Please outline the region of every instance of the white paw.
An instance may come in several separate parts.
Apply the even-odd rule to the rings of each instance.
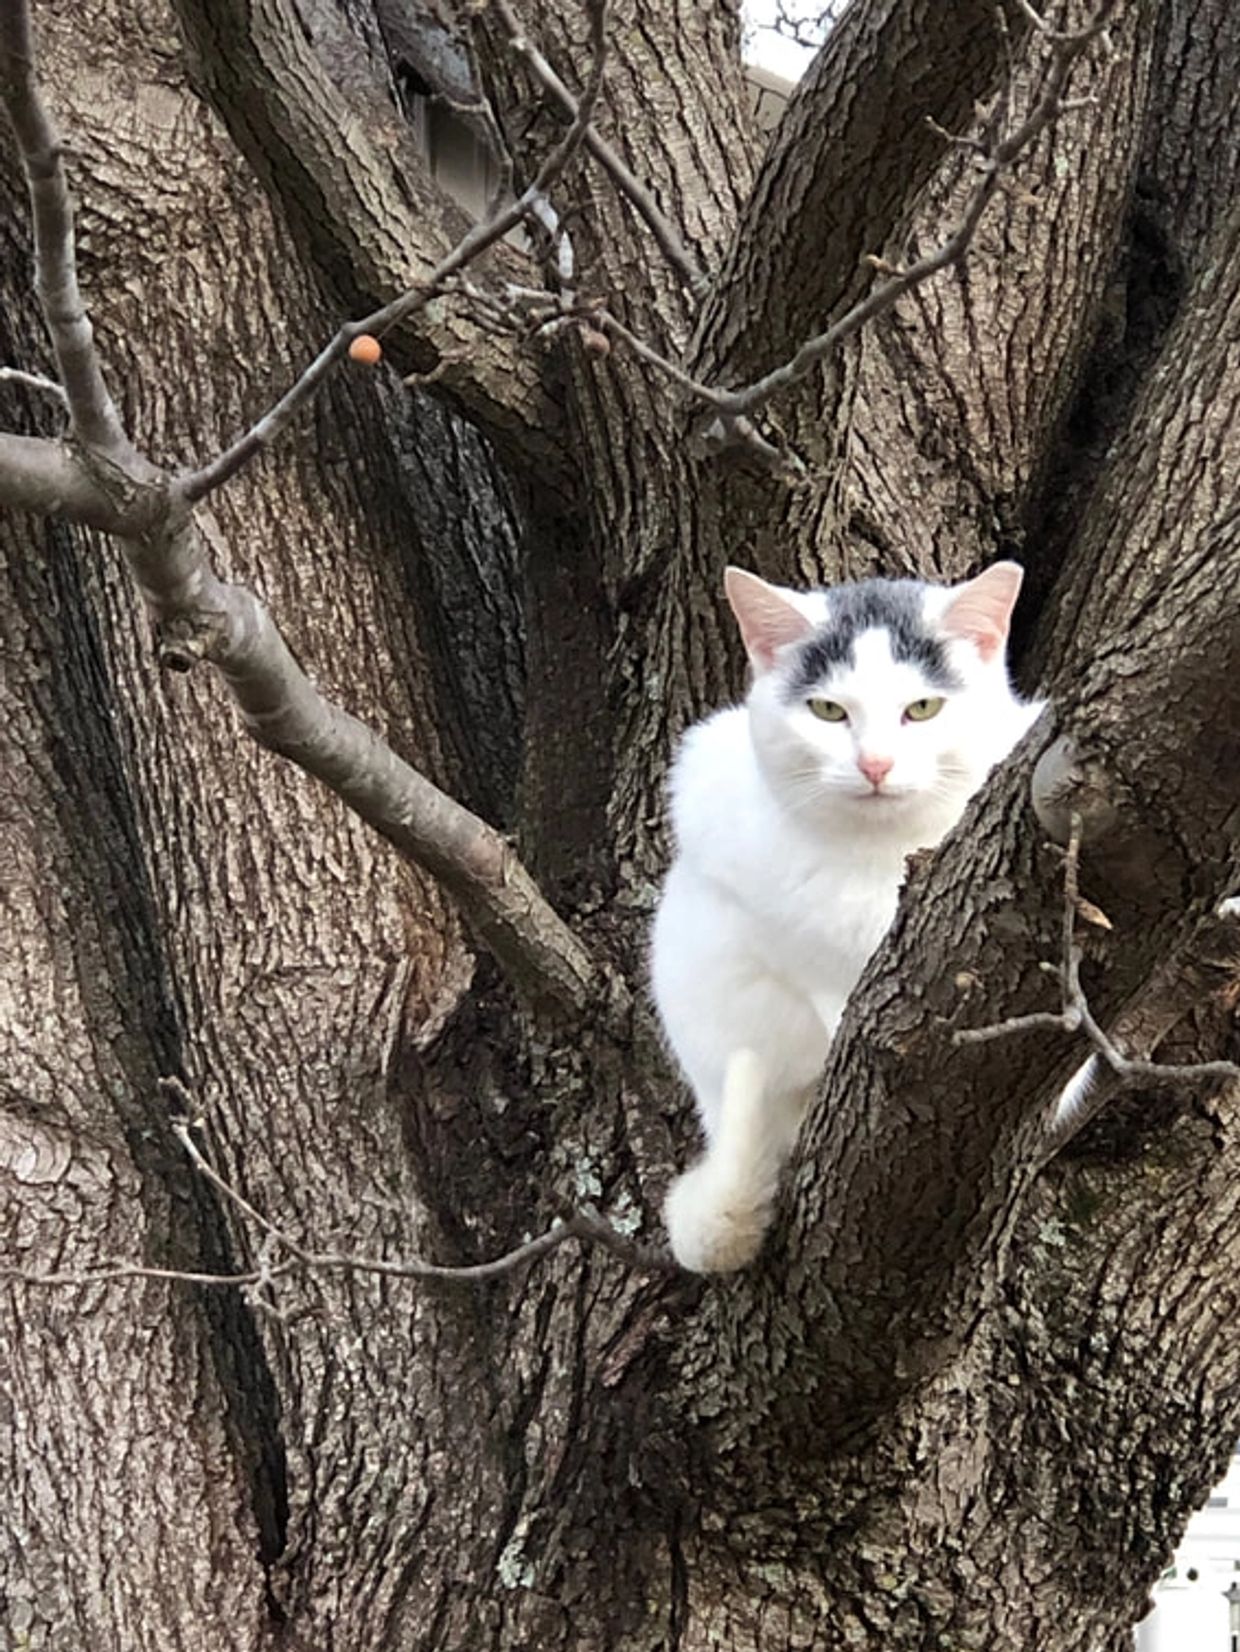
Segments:
[[[672,1251],[681,1267],[699,1273],[723,1273],[739,1270],[755,1260],[771,1219],[771,1199],[754,1191],[721,1186],[708,1156],[675,1181],[670,1189],[663,1209]]]

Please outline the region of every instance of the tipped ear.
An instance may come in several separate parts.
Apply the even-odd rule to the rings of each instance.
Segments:
[[[989,661],[1002,649],[1007,639],[1011,616],[1023,581],[1023,568],[1014,562],[1005,561],[994,564],[972,580],[957,588],[941,622],[948,633],[972,641],[983,659]]]
[[[738,623],[744,645],[755,672],[760,673],[772,667],[777,649],[806,637],[813,629],[813,624],[789,598],[785,592],[749,572],[730,566],[725,571],[725,590],[730,605]]]

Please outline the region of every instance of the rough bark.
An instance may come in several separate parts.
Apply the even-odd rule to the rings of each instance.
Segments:
[[[392,353],[444,369],[433,407],[382,370],[342,369],[291,439],[214,500],[233,576],[259,591],[315,680],[435,780],[508,832],[563,913],[630,991],[574,1020],[534,1018],[463,934],[443,895],[315,784],[247,743],[208,677],[166,678],[103,514],[57,458],[55,405],[4,385],[0,472],[0,517],[3,776],[0,1202],[6,1268],[86,1272],[110,1257],[193,1271],[241,1271],[261,1258],[261,1234],[187,1165],[160,1077],[190,1086],[210,1159],[249,1201],[307,1242],[454,1264],[492,1257],[584,1201],[648,1240],[692,1126],[642,1006],[644,928],[664,855],[659,789],[671,734],[741,681],[715,589],[729,557],[793,578],[912,570],[947,577],[1016,549],[1032,569],[1026,657],[1054,690],[1054,708],[938,855],[915,866],[899,920],[850,1006],[764,1257],[736,1280],[648,1275],[574,1243],[484,1287],[312,1271],[252,1292],[139,1281],[68,1288],[1,1282],[0,1451],[10,1507],[0,1526],[0,1618],[14,1646],[569,1652],[855,1647],[1117,1652],[1184,1520],[1240,1429],[1234,1096],[1130,1096],[1048,1163],[1044,1114],[1082,1050],[1045,1034],[957,1049],[954,1030],[1053,1004],[1061,864],[1028,800],[1034,760],[1061,740],[1089,821],[1081,877],[1116,927],[1092,943],[1085,981],[1103,1019],[1164,991],[1169,963],[1236,879],[1240,543],[1231,506],[1240,295],[1231,7],[1133,0],[1076,88],[1097,93],[1026,156],[963,268],[903,303],[769,420],[812,461],[796,485],[690,441],[697,417],[619,348],[600,359],[572,332],[524,354],[454,308],[433,311]],[[46,83],[70,142],[84,284],[109,380],[133,437],[161,463],[199,462],[244,429],[341,320],[424,274],[454,233],[405,138],[371,7],[43,2],[36,9]],[[921,117],[958,127],[1001,76],[989,8],[857,1],[761,161],[745,107],[732,8],[616,0],[600,131],[653,190],[712,284],[689,292],[608,180],[581,157],[560,186],[583,278],[650,341],[732,381],[778,358],[857,295],[857,257],[931,240],[961,198],[961,167]],[[29,280],[25,201],[6,155],[0,228],[0,353],[46,371]],[[563,131],[484,15],[477,58],[526,167]],[[574,9],[531,0],[520,16],[570,87],[581,86],[584,21]],[[1238,1052],[1225,1004],[1196,1012],[1172,1036],[1179,1059]],[[1016,40],[1020,84],[1038,75],[1036,41]]]

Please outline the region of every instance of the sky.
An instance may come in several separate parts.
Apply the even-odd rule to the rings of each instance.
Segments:
[[[770,26],[777,13],[776,0],[744,0],[743,13],[746,25],[745,59],[791,80],[799,79],[813,56],[810,51],[777,34]],[[787,15],[802,19],[812,19],[822,12],[826,0],[784,0],[784,10]]]

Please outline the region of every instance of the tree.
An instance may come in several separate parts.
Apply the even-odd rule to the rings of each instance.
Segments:
[[[1233,1054],[1234,927],[1215,910],[1237,888],[1240,522],[1228,494],[1240,453],[1239,17],[1224,0],[1095,0],[1047,26],[1025,5],[855,0],[833,30],[765,154],[750,123],[733,7],[616,0],[611,14],[535,0],[432,12],[376,0],[37,4],[38,79],[65,132],[94,347],[77,319],[58,149],[32,82],[22,6],[0,15],[0,88],[15,131],[4,170],[3,358],[52,384],[8,383],[2,435],[6,948],[0,1160],[5,1207],[3,1603],[13,1647],[410,1648],[1115,1648],[1240,1428],[1234,1091],[1139,1077],[1067,1148],[1047,1137],[1049,1103],[1082,1056],[1081,1002],[1130,1056],[1193,1064]],[[741,685],[718,586],[729,559],[793,583],[893,572],[957,578],[1002,553],[1029,570],[1020,671],[1053,690],[1053,709],[939,852],[914,864],[896,927],[856,993],[759,1265],[713,1282],[660,1267],[658,1205],[693,1130],[643,1003],[643,936],[663,862],[661,782],[676,731]],[[469,224],[429,178],[400,105],[411,84],[454,97],[510,155],[529,238],[442,270]],[[343,359],[359,317],[386,305],[385,359],[421,383]],[[837,342],[771,395],[736,396],[834,326]],[[1039,967],[1084,947],[1082,1000]],[[266,413],[292,384],[297,421],[268,452]],[[42,304],[32,292],[24,156],[32,176]],[[486,1278],[450,1276],[544,1235]],[[259,592],[297,657],[282,648],[243,587]]]

